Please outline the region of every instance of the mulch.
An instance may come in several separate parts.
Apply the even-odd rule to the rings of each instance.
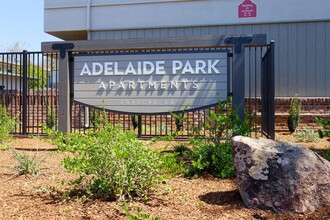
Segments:
[[[180,176],[164,181],[150,196],[148,200],[138,199],[124,206],[118,202],[84,198],[69,198],[62,193],[69,192],[70,187],[62,183],[77,178],[76,174],[68,173],[60,163],[65,154],[56,152],[56,147],[48,143],[35,139],[25,138],[14,140],[12,146],[22,152],[41,155],[46,158],[43,164],[44,169],[42,174],[31,176],[15,176],[15,170],[11,168],[15,163],[10,150],[0,152],[0,219],[124,219],[128,219],[124,210],[128,210],[131,215],[149,217],[149,219],[158,217],[162,219],[199,219],[261,219],[330,219],[330,208],[321,209],[313,213],[303,215],[297,214],[281,214],[270,211],[250,209],[244,207],[234,179],[224,180],[214,178],[206,174],[197,179],[191,179]],[[306,145],[321,151],[330,147],[330,142],[323,140],[318,143],[310,143]],[[280,134],[276,138],[286,141],[296,141],[292,135]],[[165,146],[160,141],[159,146]]]

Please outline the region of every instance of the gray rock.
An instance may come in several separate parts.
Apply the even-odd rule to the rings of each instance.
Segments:
[[[292,143],[279,142],[265,139],[254,139],[240,136],[236,136],[232,140],[237,181],[240,193],[244,203],[247,207],[271,210],[278,212],[287,212],[304,213],[313,212],[317,209],[323,207],[330,207],[330,162],[320,156],[312,151],[299,145]]]

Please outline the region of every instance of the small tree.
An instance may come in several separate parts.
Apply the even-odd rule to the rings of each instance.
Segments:
[[[290,106],[288,120],[288,128],[291,133],[295,132],[295,131],[299,124],[300,118],[301,109],[302,103],[300,99],[295,96],[294,97],[291,101],[290,104]]]

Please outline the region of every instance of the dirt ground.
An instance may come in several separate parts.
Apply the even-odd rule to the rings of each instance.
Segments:
[[[75,199],[70,201],[60,193],[68,190],[68,186],[62,184],[63,180],[73,180],[76,176],[67,172],[59,162],[65,156],[56,152],[56,147],[36,139],[25,138],[23,139],[15,139],[11,145],[19,152],[37,153],[38,157],[45,157],[43,174],[31,176],[14,176],[14,170],[9,167],[15,164],[11,150],[0,151],[0,219],[127,219],[124,209],[117,202],[111,201]],[[152,219],[158,217],[162,219],[209,219],[258,219],[262,220],[269,219],[330,219],[330,209],[319,210],[312,214],[303,215],[293,214],[278,214],[268,211],[248,209],[244,207],[234,180],[222,180],[207,176],[197,179],[187,179],[182,176],[164,181],[155,191],[146,202],[137,200],[128,205],[131,214],[136,215],[147,214]],[[330,147],[330,142],[323,140],[319,143],[303,144],[321,151]],[[296,141],[292,135],[284,134],[277,134],[277,140]],[[160,147],[166,143],[157,143]]]

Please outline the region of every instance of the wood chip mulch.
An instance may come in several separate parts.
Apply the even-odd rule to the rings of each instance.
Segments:
[[[60,193],[68,190],[68,186],[62,184],[63,180],[74,180],[77,176],[69,173],[64,169],[60,162],[64,155],[56,152],[56,148],[52,145],[36,139],[24,138],[14,140],[11,146],[21,152],[41,155],[46,158],[43,164],[44,169],[42,174],[31,176],[16,176],[11,166],[15,164],[11,150],[0,151],[0,219],[44,219],[127,219],[124,208],[114,201],[91,200],[77,199],[69,200]],[[249,209],[244,207],[234,180],[222,180],[205,175],[201,178],[190,179],[180,176],[164,181],[147,200],[136,200],[128,205],[129,212],[134,215],[148,214],[152,218],[183,220],[202,219],[257,219],[261,220],[272,219],[330,219],[330,209],[321,209],[314,213],[302,215],[296,214],[280,214],[269,211]],[[319,143],[312,143],[307,146],[321,150],[330,147],[330,142],[323,140]],[[278,134],[277,139],[288,141],[295,141],[290,134]]]

